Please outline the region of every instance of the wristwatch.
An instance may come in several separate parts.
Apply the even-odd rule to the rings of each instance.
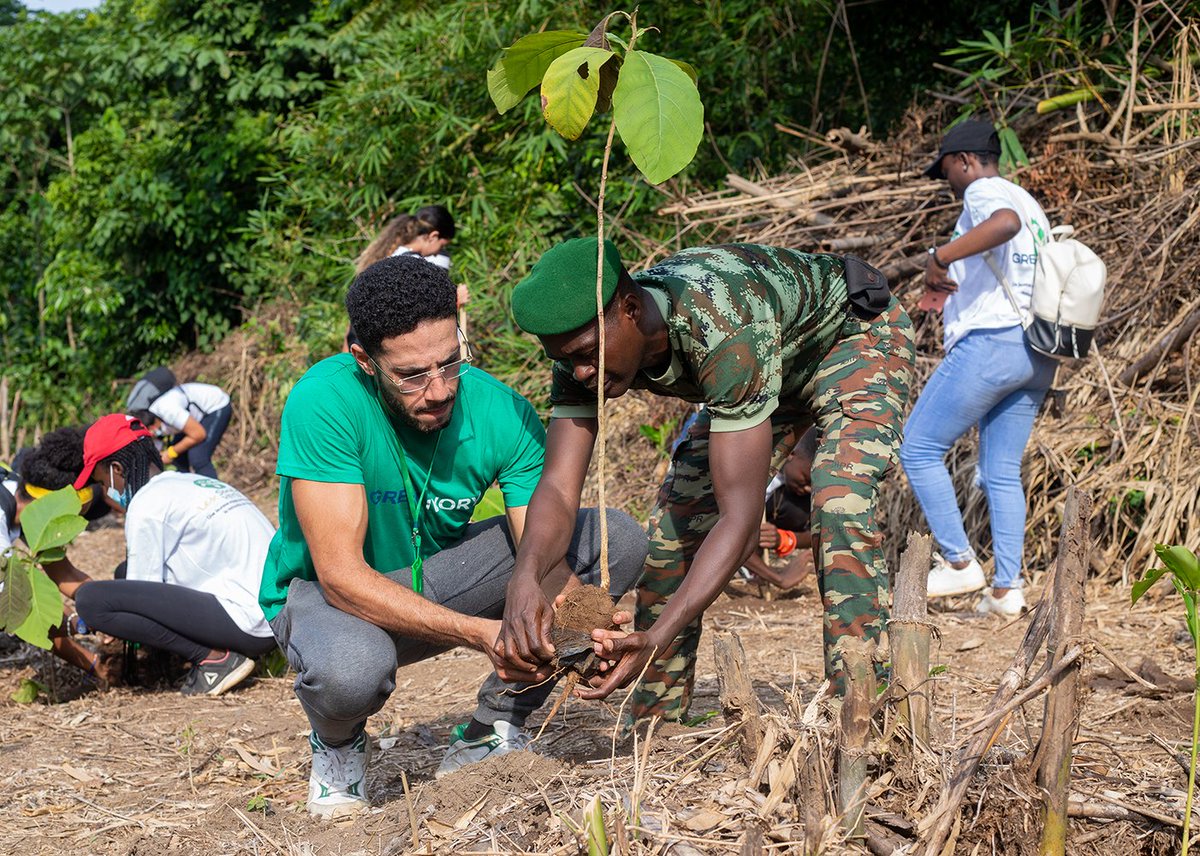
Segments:
[[[927,251],[929,255],[937,266],[943,269],[948,269],[948,265],[942,263],[937,254],[937,246],[930,246]]]

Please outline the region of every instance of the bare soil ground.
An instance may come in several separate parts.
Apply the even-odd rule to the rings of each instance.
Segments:
[[[610,841],[629,853],[738,853],[746,834],[761,829],[770,852],[801,852],[802,814],[790,797],[773,806],[767,798],[778,763],[753,785],[719,712],[711,646],[714,630],[735,630],[744,642],[756,688],[767,708],[793,720],[827,721],[829,711],[809,703],[821,686],[820,603],[812,589],[767,602],[752,585],[737,583],[708,612],[691,727],[659,726],[647,745],[617,735],[619,696],[610,705],[569,701],[535,746],[538,756],[521,753],[437,780],[433,776],[452,726],[468,717],[489,663],[482,654],[457,650],[399,671],[396,692],[369,725],[376,742],[369,777],[374,809],[368,816],[336,824],[319,823],[304,812],[308,766],[307,724],[287,678],[259,678],[221,699],[183,698],[169,685],[96,691],[44,656],[18,651],[0,657],[0,854],[334,853],[580,853],[577,828],[583,807],[597,795],[608,812]],[[1094,803],[1179,815],[1186,774],[1169,750],[1184,751],[1191,724],[1190,658],[1187,635],[1170,599],[1127,608],[1127,588],[1093,583],[1089,591],[1087,632],[1118,659],[1160,687],[1151,691],[1116,672],[1098,652],[1086,665],[1087,687],[1072,788]],[[1040,702],[1015,714],[993,747],[967,803],[957,853],[1020,853],[1037,844],[1037,793],[1021,774],[1038,729]],[[982,708],[1020,640],[1026,623],[970,614],[971,601],[959,598],[933,616],[941,634],[933,659],[942,666],[935,702],[944,745],[949,746]],[[1143,815],[1136,821],[1072,820],[1070,853],[1158,853],[1177,846],[1177,832]],[[879,780],[871,805],[915,819],[941,779],[928,773],[906,779],[899,769]],[[124,554],[119,527],[85,532],[72,550],[80,565],[102,577]],[[54,687],[61,701],[18,704],[8,699],[24,677]]]

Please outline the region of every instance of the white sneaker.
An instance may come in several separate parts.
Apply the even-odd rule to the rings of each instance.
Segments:
[[[1025,609],[1026,603],[1022,589],[1010,589],[1001,598],[996,598],[989,589],[976,606],[976,612],[985,614],[992,613],[1009,618],[1020,616]]]
[[[972,559],[966,567],[961,569],[954,568],[940,556],[936,556],[934,566],[929,573],[927,581],[927,597],[941,597],[971,593],[986,587],[986,580],[982,567],[976,559]]]
[[[526,749],[532,739],[530,735],[511,723],[498,721],[493,724],[492,733],[473,740],[466,739],[464,733],[467,727],[466,723],[455,726],[451,734],[451,741],[447,752],[435,774],[435,778],[440,778],[449,773],[488,758]]]
[[[366,793],[366,773],[369,756],[370,742],[365,732],[349,745],[341,747],[327,747],[314,732],[310,736],[312,759],[307,808],[310,814],[327,820],[349,816],[369,809],[369,803]]]

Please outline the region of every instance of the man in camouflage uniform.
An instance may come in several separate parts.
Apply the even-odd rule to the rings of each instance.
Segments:
[[[856,259],[747,244],[688,249],[630,278],[610,242],[604,249],[606,398],[635,387],[707,405],[678,446],[649,521],[651,553],[638,591],[635,633],[595,631],[596,650],[612,664],[582,696],[601,698],[646,671],[634,698],[634,716],[682,719],[687,712],[703,612],[756,544],[770,465],[782,461],[797,437],[814,421],[821,436],[811,476],[818,582],[824,602],[825,671],[840,690],[842,640],[851,636],[879,639],[887,618],[888,584],[876,514],[879,485],[896,451],[914,363],[912,324],[878,272]],[[551,613],[536,583],[561,556],[595,438],[598,336],[595,318],[596,240],[576,239],[551,249],[513,293],[513,311],[520,327],[539,336],[554,363],[547,465],[529,508],[529,525],[518,552],[497,652],[517,664],[545,660],[552,652],[547,635]]]

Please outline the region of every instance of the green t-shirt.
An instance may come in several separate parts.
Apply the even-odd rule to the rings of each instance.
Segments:
[[[460,377],[458,396],[449,425],[430,435],[405,426],[394,426],[376,396],[373,383],[349,354],[340,354],[314,365],[293,388],[284,408],[276,473],[280,476],[279,529],[270,545],[258,598],[268,620],[274,618],[283,606],[291,579],[316,580],[311,557],[296,515],[291,492],[292,479],[364,485],[369,517],[362,552],[367,563],[381,573],[412,566],[412,527],[405,485],[400,468],[400,441],[407,459],[414,492],[419,497],[433,463],[420,520],[422,558],[460,541],[479,500],[492,482],[498,482],[509,509],[527,505],[538,482],[544,461],[545,430],[533,408],[524,398],[480,369],[468,367]]]
[[[640,372],[631,386],[709,406],[713,431],[733,431],[752,427],[770,418],[781,400],[799,395],[837,340],[849,309],[842,257],[750,244],[688,248],[633,276],[655,302],[666,321],[671,364],[659,377]],[[555,417],[595,417],[596,393],[574,380],[570,364],[561,361],[554,364],[551,394]]]

